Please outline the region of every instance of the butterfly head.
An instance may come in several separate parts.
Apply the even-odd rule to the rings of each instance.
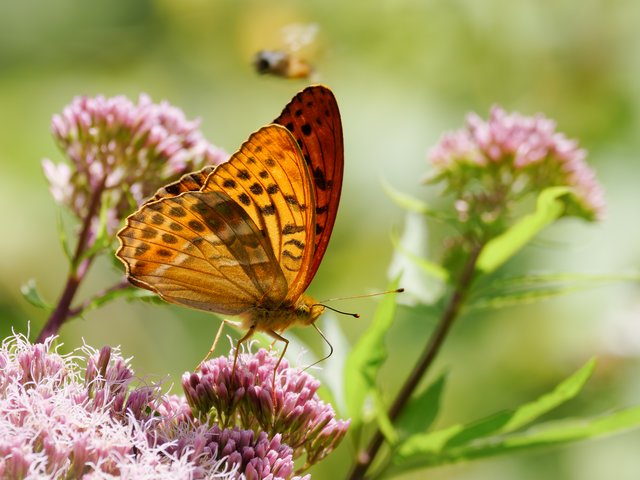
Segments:
[[[317,319],[325,310],[325,306],[316,303],[314,299],[306,295],[303,295],[296,304],[295,309],[296,323],[300,325],[305,326],[313,324]]]

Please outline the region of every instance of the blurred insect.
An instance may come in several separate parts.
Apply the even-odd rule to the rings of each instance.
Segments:
[[[256,71],[260,74],[268,74],[289,79],[308,79],[314,76],[315,71],[311,64],[301,56],[303,48],[308,46],[313,43],[318,32],[319,28],[317,24],[291,24],[286,26],[282,30],[282,39],[284,47],[280,49],[265,50],[261,50],[256,53],[253,64]]]

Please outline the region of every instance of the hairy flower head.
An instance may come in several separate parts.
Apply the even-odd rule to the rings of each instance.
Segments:
[[[272,438],[278,434],[282,436],[282,442],[292,447],[295,459],[305,453],[307,466],[314,464],[330,453],[346,435],[350,422],[336,419],[332,406],[320,400],[317,394],[319,382],[308,374],[297,369],[290,368],[286,360],[281,361],[276,371],[275,392],[272,383],[278,357],[261,348],[256,354],[239,354],[235,372],[233,368],[233,356],[215,358],[202,365],[200,372],[183,375],[183,387],[188,401],[197,415],[214,418],[221,427],[231,424],[242,428],[265,432]]]
[[[32,345],[22,335],[15,335],[5,340],[0,347],[0,478],[112,478],[197,479],[201,478],[267,480],[310,479],[296,476],[294,461],[304,448],[307,454],[307,465],[317,461],[335,446],[346,430],[346,422],[336,422],[330,407],[320,403],[315,396],[317,382],[284,369],[280,376],[292,375],[282,380],[274,411],[260,413],[260,419],[249,421],[250,400],[260,397],[255,388],[272,375],[275,362],[272,356],[261,350],[256,356],[243,355],[243,369],[238,378],[244,384],[237,412],[225,427],[212,423],[189,405],[193,399],[193,392],[187,390],[187,397],[162,394],[160,384],[139,384],[128,362],[117,350],[106,347],[99,350],[86,346],[71,354],[62,355],[52,348],[53,336],[43,344]],[[295,408],[306,401],[316,418],[307,418]],[[299,400],[291,398],[296,387],[302,396]],[[225,362],[217,359],[207,363],[211,367]],[[270,429],[262,426],[270,414]]]
[[[578,146],[577,142],[556,131],[556,123],[540,114],[530,117],[516,113],[508,113],[498,106],[493,106],[488,120],[484,120],[474,113],[468,114],[466,128],[445,134],[440,141],[429,153],[429,159],[435,171],[430,181],[445,181],[448,190],[458,197],[455,204],[460,220],[465,221],[475,215],[485,225],[495,222],[518,201],[530,194],[536,194],[549,187],[566,186],[572,189],[573,194],[562,197],[565,204],[565,215],[576,215],[591,221],[603,217],[605,206],[602,191],[593,172],[585,162],[586,152]]]
[[[138,204],[153,194],[157,189],[187,173],[209,165],[216,165],[226,160],[226,154],[206,141],[198,129],[198,121],[188,121],[181,110],[164,102],[156,104],[146,95],[140,95],[137,104],[123,96],[107,97],[77,97],[59,114],[52,118],[52,133],[59,146],[71,162],[71,166],[65,163],[56,165],[49,159],[43,160],[43,168],[55,200],[70,207],[75,214],[84,219],[89,214],[96,216],[100,212],[92,211],[95,193],[102,195],[101,202],[107,202],[107,226],[111,234],[118,226],[120,221]]]

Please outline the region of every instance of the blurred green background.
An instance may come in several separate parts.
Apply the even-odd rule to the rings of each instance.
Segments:
[[[640,255],[638,238],[640,89],[640,8],[635,0],[516,1],[496,0],[338,2],[323,0],[273,2],[269,1],[55,1],[0,2],[0,201],[4,208],[0,263],[0,330],[4,338],[13,329],[36,336],[47,315],[24,302],[18,288],[29,279],[36,279],[43,295],[54,303],[68,271],[57,237],[59,209],[50,198],[40,165],[43,156],[62,161],[49,132],[50,119],[76,95],[125,94],[135,100],[142,91],[184,109],[189,118],[202,117],[202,130],[211,142],[231,152],[255,129],[273,119],[305,82],[256,75],[250,63],[257,49],[282,47],[281,28],[292,23],[316,23],[320,30],[309,51],[320,81],[333,89],[340,105],[344,127],[346,162],[342,202],[330,248],[309,292],[317,298],[354,295],[384,289],[392,254],[390,232],[402,232],[405,214],[382,193],[381,178],[398,189],[430,201],[436,193],[418,182],[427,170],[426,151],[444,131],[462,126],[465,113],[473,109],[485,117],[492,103],[529,114],[541,111],[558,121],[560,130],[581,141],[606,191],[609,211],[606,221],[596,225],[564,219],[507,265],[504,272],[626,272],[636,270]],[[446,344],[435,370],[450,372],[439,426],[472,419],[518,405],[548,390],[593,355],[600,363],[586,391],[557,415],[590,415],[640,403],[640,305],[636,284],[615,284],[536,305],[480,313],[461,319]],[[164,379],[177,390],[181,373],[194,367],[208,349],[219,322],[209,315],[175,307],[118,302],[64,326],[60,334],[67,350],[82,345],[120,345],[140,376]],[[637,479],[640,468],[640,431],[563,448],[440,468],[428,472],[428,478],[474,480],[494,478],[537,479]],[[433,320],[403,308],[387,341],[391,354],[380,381],[389,397],[395,391],[433,328]],[[376,308],[374,299],[334,302],[336,307],[361,312],[362,319],[336,318],[348,341],[355,342]],[[332,460],[313,471],[316,479],[347,472],[354,448],[346,441]],[[96,265],[80,296],[116,282],[119,273],[107,259]],[[302,348],[322,349],[314,331],[292,331],[291,358],[300,358]],[[335,382],[341,374],[328,362],[324,372]],[[347,354],[338,337],[336,357]],[[437,255],[439,245],[431,244],[427,251]],[[425,478],[424,472],[402,478]]]

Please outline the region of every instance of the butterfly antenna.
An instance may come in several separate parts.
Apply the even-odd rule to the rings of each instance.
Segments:
[[[317,303],[310,306],[321,306],[327,309],[334,311],[334,312],[342,314],[351,316],[355,318],[360,318],[360,314],[356,313],[352,313],[339,310],[321,303]]]
[[[332,345],[331,344],[315,323],[310,324],[313,326],[327,344],[329,346],[330,350],[328,354],[324,357],[305,368],[302,370],[304,371],[322,362],[332,356],[334,350]],[[353,314],[356,315],[358,314]]]
[[[405,288],[397,288],[399,289],[390,290],[382,292],[378,292],[370,294],[356,295],[358,296],[340,297],[327,299],[322,301],[323,303],[332,301],[341,300],[364,298],[376,296],[383,295],[387,294],[400,293],[404,292]],[[337,313],[343,313],[342,311]],[[330,307],[325,307],[328,308]]]

